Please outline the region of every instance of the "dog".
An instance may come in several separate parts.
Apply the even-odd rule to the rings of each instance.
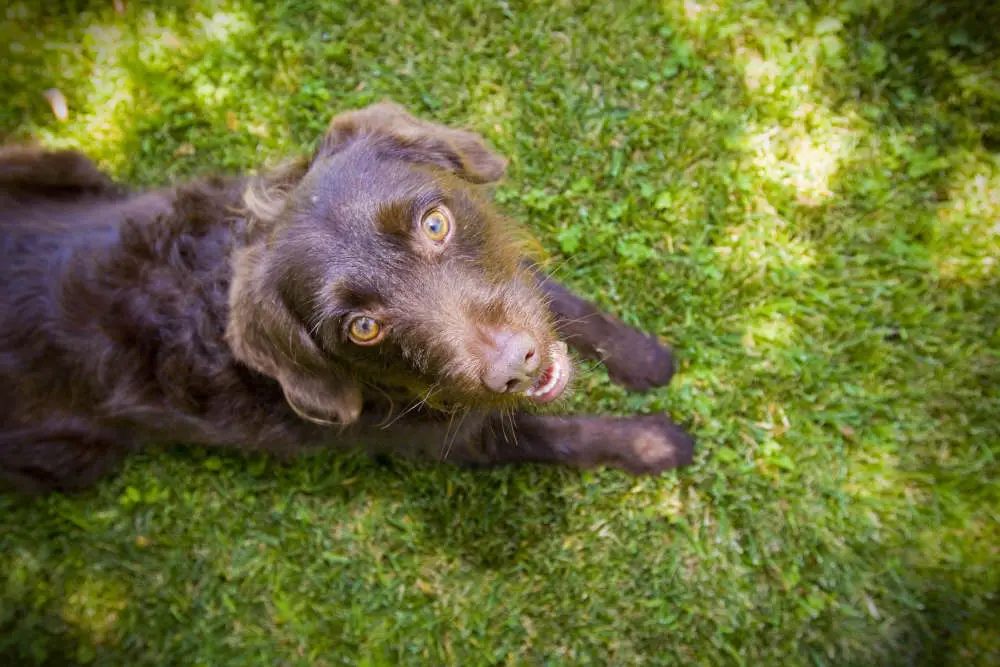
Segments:
[[[619,417],[550,415],[575,373],[567,342],[584,358],[603,361],[613,381],[638,392],[669,383],[673,372],[672,350],[554,282],[532,257],[530,234],[494,209],[487,188],[506,173],[507,162],[473,132],[420,119],[395,103],[383,102],[335,116],[315,150],[255,175],[203,177],[180,185],[135,192],[111,179],[80,152],[21,145],[0,149],[0,476],[5,486],[30,493],[82,490],[113,470],[128,453],[150,443],[181,442],[287,456],[324,447],[361,447],[374,454],[428,457],[474,466],[537,462],[579,467],[611,466],[636,474],[654,474],[692,462],[694,440],[664,414]]]

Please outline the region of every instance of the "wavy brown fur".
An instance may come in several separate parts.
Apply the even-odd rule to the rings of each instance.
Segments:
[[[529,333],[543,356],[561,336],[587,357],[602,357],[614,379],[637,390],[669,382],[672,366],[669,350],[536,273],[524,263],[524,236],[474,186],[501,178],[506,164],[477,135],[416,119],[396,105],[382,104],[336,117],[314,156],[292,160],[259,177],[203,178],[184,185],[134,193],[115,183],[80,153],[17,146],[0,150],[0,281],[0,480],[26,491],[85,488],[142,443],[170,440],[288,455],[304,448],[365,446],[374,451],[441,457],[472,464],[536,461],[582,466],[609,464],[638,472],[656,472],[691,461],[692,439],[663,416],[620,418],[535,416],[522,410],[522,397],[486,392],[480,379],[486,360],[475,335],[485,326]],[[447,247],[432,246],[413,233],[412,219],[428,206],[448,205],[456,225]],[[345,321],[356,312],[376,313],[393,327],[380,345],[358,346],[345,337]],[[515,410],[505,435],[500,426],[500,409]]]

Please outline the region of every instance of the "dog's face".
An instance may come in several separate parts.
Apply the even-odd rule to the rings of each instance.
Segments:
[[[261,221],[262,231],[235,259],[229,339],[238,358],[281,382],[290,403],[302,417],[321,422],[350,423],[361,410],[361,391],[366,384],[400,391],[439,407],[462,405],[512,405],[518,401],[550,402],[563,393],[572,370],[563,344],[558,341],[546,304],[524,262],[525,237],[513,223],[499,215],[474,185],[498,179],[506,163],[488,150],[477,135],[419,121],[394,105],[377,105],[336,119],[310,164],[283,182],[277,195],[273,183],[249,192],[248,205]]]

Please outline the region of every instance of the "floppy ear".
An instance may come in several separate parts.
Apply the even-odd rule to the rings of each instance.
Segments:
[[[363,137],[368,138],[388,154],[413,162],[437,165],[453,172],[468,181],[475,183],[486,183],[499,180],[505,173],[507,160],[489,149],[481,136],[473,132],[451,128],[420,119],[410,114],[400,105],[388,102],[382,102],[362,109],[342,114],[334,118],[317,151],[317,157],[336,153],[353,140]]]
[[[234,273],[230,293],[230,313],[226,338],[237,359],[251,368],[278,381],[291,408],[302,418],[321,425],[349,425],[357,420],[362,410],[362,394],[354,380],[324,357],[301,323],[285,304],[270,274],[262,244],[240,250],[234,258]]]

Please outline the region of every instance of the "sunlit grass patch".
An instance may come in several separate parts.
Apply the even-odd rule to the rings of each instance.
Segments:
[[[980,284],[997,275],[1000,258],[1000,177],[996,170],[996,160],[993,164],[970,161],[959,171],[936,211],[937,229],[932,257],[942,278],[949,282],[963,282],[971,284]]]
[[[557,277],[629,322],[676,345],[678,372],[670,387],[639,395],[611,385],[600,365],[586,363],[571,402],[576,410],[619,414],[668,411],[699,437],[695,466],[654,479],[536,467],[480,472],[325,453],[290,465],[191,449],[143,452],[90,494],[22,502],[0,497],[0,655],[12,664],[90,660],[97,664],[427,664],[984,665],[996,663],[1000,412],[998,93],[996,11],[989,3],[840,2],[490,3],[198,1],[193,3],[96,2],[16,3],[0,11],[0,128],[6,137],[83,148],[130,185],[153,184],[205,172],[252,169],[313,147],[334,114],[388,97],[427,117],[476,129],[511,159],[509,179],[497,189],[498,204],[535,231]],[[43,95],[52,88],[65,94],[69,116],[59,121]]]

